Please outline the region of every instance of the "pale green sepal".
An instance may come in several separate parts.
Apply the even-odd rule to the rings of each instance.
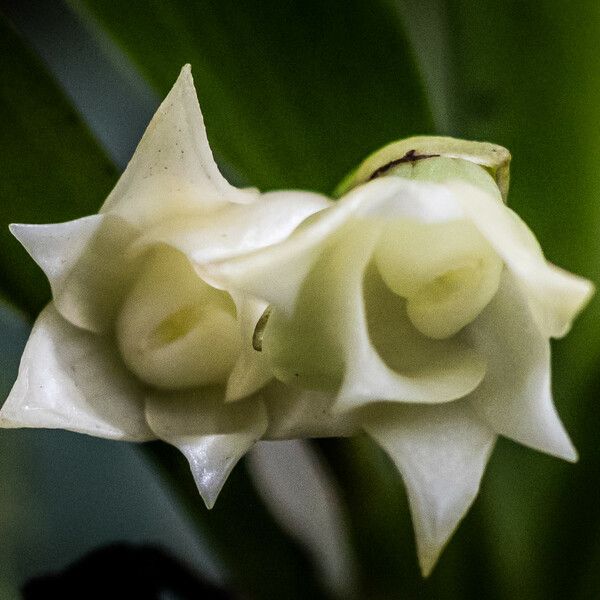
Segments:
[[[388,144],[371,155],[343,180],[336,190],[334,195],[339,198],[353,188],[377,177],[379,172],[382,174],[396,164],[415,162],[426,159],[421,157],[444,157],[464,160],[481,166],[493,177],[501,193],[503,200],[507,197],[509,185],[509,168],[511,157],[510,153],[505,147],[485,142],[478,142],[438,136],[416,136]],[[415,161],[410,161],[413,156]]]

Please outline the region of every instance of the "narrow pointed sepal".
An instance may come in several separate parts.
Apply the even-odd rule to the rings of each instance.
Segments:
[[[388,454],[401,474],[407,490],[415,533],[420,566],[424,576],[429,576],[442,550],[471,505],[477,495],[483,473],[496,438],[494,432],[478,418],[467,402],[459,402],[436,406],[383,406],[369,416],[364,426],[365,430]]]
[[[251,398],[241,402],[225,404],[223,388],[206,388],[194,392],[174,394],[156,394],[147,398],[146,407],[147,422],[158,438],[177,447],[187,457],[197,487],[207,507],[212,508],[222,488],[235,465],[263,434],[267,427],[266,411],[261,401]]]
[[[51,286],[54,304],[63,317],[77,327],[100,333],[110,331],[115,313],[122,298],[122,292],[134,267],[134,263],[125,257],[125,251],[137,234],[136,228],[114,215],[92,215],[72,221],[54,224],[11,224],[10,230],[45,273]]]
[[[101,212],[117,214],[134,223],[158,223],[175,214],[183,215],[200,211],[209,212],[230,202],[246,202],[255,200],[257,192],[239,190],[228,183],[218,170],[209,145],[189,65],[185,65],[173,87],[156,112],[124,173],[102,207]]]
[[[477,413],[495,432],[537,450],[571,461],[577,460],[577,454],[554,407],[551,390],[550,341],[540,330],[534,318],[528,309],[528,302],[518,282],[511,273],[505,270],[497,294],[475,322],[467,328],[466,334],[473,345],[488,357],[488,369],[483,381],[468,397]]]

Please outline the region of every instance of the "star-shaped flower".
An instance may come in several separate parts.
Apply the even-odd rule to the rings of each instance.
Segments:
[[[10,229],[48,276],[54,297],[35,322],[21,362],[17,381],[0,412],[0,426],[61,428],[106,438],[134,441],[162,439],[178,447],[188,459],[200,491],[208,506],[212,506],[227,476],[240,457],[266,432],[269,423],[265,401],[259,391],[273,376],[264,355],[253,350],[251,340],[257,322],[267,306],[264,301],[211,285],[196,273],[198,264],[234,256],[283,240],[307,216],[329,204],[325,197],[301,192],[273,192],[260,195],[256,189],[236,189],[222,177],[212,157],[190,71],[187,65],[150,123],[130,163],[98,214],[61,224],[41,225],[13,225]],[[274,398],[283,388],[275,382],[268,392]]]

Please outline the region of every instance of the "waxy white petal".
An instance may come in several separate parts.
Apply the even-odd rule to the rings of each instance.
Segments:
[[[369,269],[366,259],[360,265],[360,259],[348,249],[338,254],[349,259],[346,263],[337,265],[336,276],[345,277],[345,282],[329,292],[336,302],[328,318],[344,331],[345,369],[343,382],[338,394],[338,408],[343,409],[381,400],[407,402],[440,403],[460,398],[476,387],[484,376],[486,363],[483,356],[473,351],[459,340],[431,340],[417,331],[409,321],[404,300],[394,294],[387,288],[374,268]],[[348,241],[352,245],[355,240],[349,236]],[[345,318],[348,324],[341,322]]]
[[[206,213],[232,202],[252,202],[259,193],[253,191],[239,190],[228,183],[219,172],[210,149],[192,78],[190,65],[185,65],[175,84],[155,114],[124,173],[102,207],[101,212],[117,214],[135,224],[154,223],[179,215],[202,212]]]
[[[225,404],[223,388],[203,388],[189,393],[171,394],[158,394],[148,397],[146,404],[146,419],[156,436],[178,448],[188,459],[194,479],[201,495],[208,508],[212,508],[228,476],[238,461],[264,433],[267,427],[267,416],[263,403],[257,399],[248,399],[243,402]]]
[[[331,201],[323,196],[308,192],[282,191],[262,194],[254,203],[242,205],[231,203],[219,211],[206,215],[187,216],[166,220],[147,230],[134,244],[131,252],[140,252],[148,246],[158,243],[168,244],[178,249],[200,268],[204,264],[246,254],[255,250],[272,245],[286,239],[297,226],[309,216],[331,205]]]
[[[289,383],[332,390],[339,387],[337,410],[347,410],[363,403],[385,399],[418,402],[436,402],[453,400],[471,391],[483,377],[486,362],[460,343],[449,342],[453,352],[443,352],[444,345],[431,361],[425,352],[420,352],[421,364],[411,363],[405,373],[394,371],[379,355],[371,342],[363,294],[363,279],[387,213],[391,211],[394,217],[420,218],[427,223],[457,218],[461,212],[448,201],[452,198],[442,186],[419,184],[401,179],[387,178],[362,186],[335,205],[309,218],[286,241],[242,257],[207,265],[208,275],[225,288],[240,288],[273,304],[274,308],[265,331],[264,351],[269,353],[277,377]],[[401,349],[408,357],[413,349],[406,346]]]
[[[126,284],[134,268],[134,263],[124,258],[125,250],[136,235],[136,230],[124,221],[110,215],[93,215],[64,223],[39,225],[25,224],[14,224],[9,227],[11,231],[45,273],[50,283],[55,306],[62,316],[76,326],[95,332],[106,332],[110,330]]]
[[[188,259],[180,252],[168,246],[161,246],[148,253],[122,304],[115,325],[115,333],[123,361],[140,380],[159,389],[172,391],[225,383],[241,349],[241,338],[235,306],[229,294],[211,286],[198,277]]]
[[[510,273],[505,271],[496,296],[475,322],[468,327],[466,333],[476,348],[488,357],[488,367],[485,378],[469,398],[475,410],[496,432],[532,448],[572,461],[576,460],[577,454],[559,418],[553,403],[551,389],[550,343],[547,337],[541,333],[527,308],[527,301],[519,285]]]
[[[472,186],[450,182],[449,187],[453,190],[465,213],[486,238],[517,278],[527,297],[529,305],[538,326],[543,334],[552,337],[562,337],[569,331],[572,321],[588,302],[594,290],[592,283],[582,278],[567,272],[547,262],[537,241],[524,222],[512,211],[488,194]]]
[[[373,411],[364,428],[388,454],[400,472],[406,486],[415,530],[419,561],[423,574],[427,577],[435,564],[442,549],[477,496],[481,479],[496,437],[492,430],[478,419],[469,405],[462,401],[438,406],[418,406],[405,407],[387,405]]]
[[[334,243],[338,233],[352,218],[361,218],[367,221],[381,219],[387,221],[399,217],[420,220],[427,223],[441,222],[461,218],[463,213],[454,200],[452,195],[444,186],[388,177],[372,181],[354,190],[342,199],[311,217],[284,241],[246,255],[212,264],[207,267],[211,275],[222,287],[237,288],[265,300],[287,314],[291,315],[303,282],[325,247]]]
[[[41,313],[35,324],[23,354],[17,380],[8,398],[0,411],[0,427],[29,427],[60,428],[105,438],[133,441],[146,441],[155,437],[146,425],[143,406],[143,393],[135,379],[122,366],[117,350],[108,339],[77,328],[67,322],[50,303]]]

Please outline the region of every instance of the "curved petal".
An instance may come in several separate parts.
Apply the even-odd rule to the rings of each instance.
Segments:
[[[146,418],[151,429],[159,438],[177,447],[188,459],[195,482],[207,507],[212,508],[228,476],[239,460],[263,434],[267,426],[267,417],[263,403],[259,400],[253,399],[231,404],[224,404],[224,390],[220,388],[207,388],[187,393],[154,395],[147,398],[146,407]]]
[[[345,286],[344,302],[333,312],[338,320],[343,317],[352,322],[351,327],[346,326],[345,354],[346,358],[344,382],[338,393],[338,406],[342,408],[358,405],[365,402],[383,400],[431,403],[451,401],[464,396],[477,386],[485,374],[486,364],[485,358],[458,339],[431,340],[417,331],[407,318],[405,301],[389,291],[374,268],[364,265],[362,273],[356,271],[359,262],[356,257],[352,262],[356,270],[347,273],[348,280]]]
[[[481,478],[495,441],[495,434],[488,426],[480,422],[468,404],[459,402],[437,406],[404,407],[396,406],[383,406],[374,410],[365,421],[364,428],[389,455],[402,475],[407,490],[416,538],[420,566],[424,576],[429,575],[446,543],[471,505],[478,493]]]
[[[400,179],[393,177],[385,177],[356,188],[346,196],[305,221],[284,241],[243,256],[206,265],[207,274],[222,287],[230,289],[237,288],[265,300],[290,316],[304,280],[324,249],[334,243],[338,233],[354,216],[368,221],[387,220],[400,217],[418,219],[424,222],[435,222],[460,218],[463,213],[444,186]]]
[[[133,246],[132,252],[140,252],[149,245],[160,243],[169,244],[184,253],[191,262],[201,265],[208,262],[223,260],[283,241],[307,217],[327,207],[332,203],[323,196],[309,192],[289,191],[263,193],[254,203],[243,205],[229,204],[222,209],[207,215],[187,216],[163,221],[145,232]]]
[[[273,362],[275,375],[286,382],[329,390],[339,388],[338,410],[352,408],[366,402],[384,399],[423,402],[436,402],[453,400],[470,392],[483,377],[485,365],[481,358],[467,348],[455,344],[442,365],[426,361],[419,370],[412,367],[405,374],[397,373],[384,362],[371,343],[363,299],[363,277],[384,223],[389,217],[421,218],[425,223],[458,218],[463,214],[451,201],[453,196],[442,186],[418,183],[394,178],[384,178],[359,187],[338,203],[310,217],[285,241],[242,257],[205,265],[208,279],[227,289],[240,289],[275,305],[265,331],[264,348]]]
[[[192,78],[190,64],[182,68],[178,79],[152,119],[128,166],[104,204],[100,212],[117,214],[135,224],[157,222],[177,214],[207,212],[223,206],[230,202],[248,202],[255,199],[257,192],[239,190],[230,185],[219,172],[210,149]]]
[[[301,288],[292,317],[288,319],[283,311],[273,310],[264,334],[263,349],[269,354],[276,377],[288,383],[338,392],[334,411],[353,409],[365,403],[385,400],[409,402],[445,402],[464,396],[474,389],[485,373],[485,361],[465,345],[450,340],[446,342],[432,341],[419,334],[408,321],[404,303],[380,285],[372,285],[369,266],[373,248],[379,237],[380,227],[364,220],[356,220],[341,230],[334,243],[323,249]],[[374,345],[378,338],[391,336],[397,344],[393,349]],[[383,326],[389,335],[376,335]]]
[[[511,210],[488,194],[472,186],[453,182],[448,185],[454,192],[464,211],[502,258],[514,274],[527,297],[530,309],[538,326],[544,335],[555,337],[563,337],[569,331],[572,321],[588,302],[594,290],[592,283],[582,278],[567,272],[547,262],[535,237],[522,220]]]
[[[469,397],[472,405],[478,414],[496,432],[535,449],[572,461],[576,460],[577,454],[559,418],[553,403],[551,391],[550,342],[539,330],[527,309],[527,301],[520,287],[511,274],[505,271],[497,295],[465,333],[476,347],[488,357],[488,370],[482,383]]]
[[[143,406],[143,393],[136,381],[122,366],[115,348],[104,338],[76,328],[61,317],[51,303],[41,313],[34,326],[22,357],[17,380],[0,413],[0,426],[5,427],[31,427],[60,428],[105,438],[133,441],[146,441],[154,438],[145,421]]]
[[[125,251],[138,231],[121,219],[110,215],[93,215],[64,223],[39,225],[25,224],[14,224],[9,227],[11,231],[45,273],[50,283],[55,306],[62,316],[76,326],[94,332],[105,332],[111,329],[114,316],[122,297],[126,283],[134,267],[133,263],[124,258]]]

